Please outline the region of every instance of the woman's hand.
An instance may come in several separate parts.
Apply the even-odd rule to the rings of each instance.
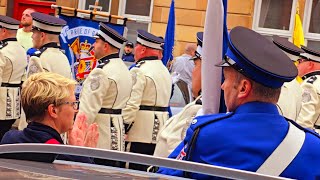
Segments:
[[[68,143],[71,145],[79,146],[96,147],[97,145],[99,135],[98,126],[96,123],[94,123],[89,126],[88,125],[87,120],[87,116],[83,113],[79,114],[77,114],[72,130],[71,129],[68,133]]]

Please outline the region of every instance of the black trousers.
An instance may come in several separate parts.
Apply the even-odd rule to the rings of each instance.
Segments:
[[[9,131],[16,120],[14,119],[12,120],[0,120],[0,140],[2,139],[5,133]]]
[[[153,155],[156,145],[156,144],[141,143],[137,142],[131,142],[130,144],[126,144],[130,146],[130,147],[129,151],[133,153],[137,153],[149,155]],[[129,163],[129,169],[131,169],[143,171],[147,171],[147,168],[150,166],[148,165],[144,165],[132,163]]]

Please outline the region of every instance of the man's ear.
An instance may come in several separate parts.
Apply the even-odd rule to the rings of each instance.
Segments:
[[[145,53],[147,48],[144,46],[141,48],[141,54],[144,54]]]
[[[46,36],[47,35],[43,32],[40,32],[41,36],[41,39],[44,39]]]
[[[309,66],[307,66],[308,70],[313,70],[315,63],[312,61],[308,61],[304,63],[309,63],[307,65]]]
[[[57,107],[53,104],[51,104],[47,107],[48,115],[54,118],[57,118]]]
[[[238,96],[238,98],[246,98],[250,93],[252,89],[252,84],[249,80],[245,79],[242,79],[239,84],[238,91],[239,91]]]
[[[104,42],[104,51],[106,52],[110,47],[110,45],[108,43]]]

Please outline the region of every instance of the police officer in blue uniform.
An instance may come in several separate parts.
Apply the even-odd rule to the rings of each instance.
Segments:
[[[277,103],[281,88],[284,82],[288,82],[294,79],[297,75],[297,69],[288,57],[276,46],[261,35],[253,31],[243,27],[236,27],[230,31],[229,48],[224,59],[218,66],[223,66],[223,70],[225,79],[221,87],[225,92],[225,100],[227,108],[229,112],[224,114],[215,114],[196,117],[192,122],[185,139],[173,152],[169,157],[184,160],[238,169],[276,176],[280,176],[298,179],[313,179],[320,174],[320,140],[318,135],[303,128],[291,121],[287,121],[284,117],[280,115],[275,104]],[[185,177],[189,177],[193,179],[213,179],[210,176],[164,168],[160,168],[159,173]]]
[[[133,50],[134,46],[132,42],[126,42],[124,49],[124,55],[123,53],[122,60],[125,61],[129,62],[133,62],[135,61],[134,58]]]

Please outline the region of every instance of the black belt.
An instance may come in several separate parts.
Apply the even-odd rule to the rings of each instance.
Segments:
[[[21,87],[21,84],[13,84],[7,83],[3,83],[2,82],[1,87]]]
[[[113,109],[105,108],[101,108],[99,112],[97,113],[106,114],[121,114],[122,112],[122,110],[120,109]]]
[[[168,111],[168,107],[164,107],[150,106],[141,105],[140,108],[140,110],[153,111],[158,111],[167,112]]]
[[[316,129],[320,129],[320,126],[316,125],[314,125],[315,130]]]

